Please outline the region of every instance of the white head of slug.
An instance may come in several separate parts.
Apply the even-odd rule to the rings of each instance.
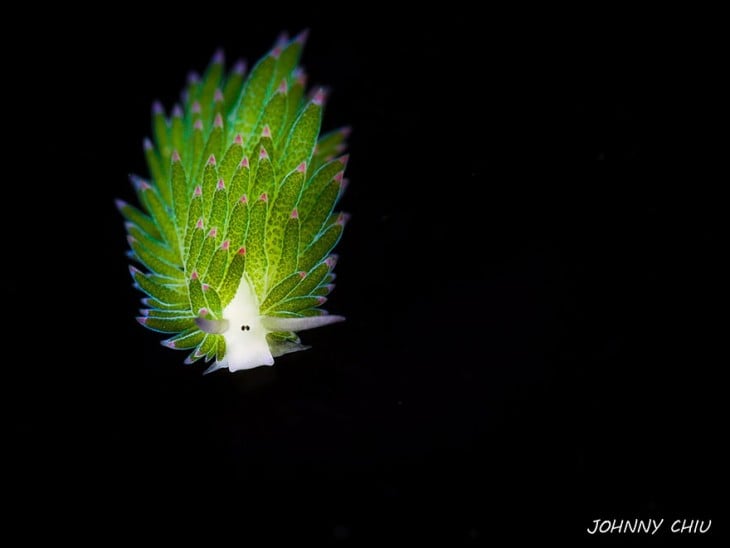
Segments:
[[[221,369],[226,368],[233,372],[257,367],[274,365],[274,358],[289,353],[310,348],[293,341],[270,342],[267,338],[268,334],[274,332],[296,332],[344,321],[344,316],[330,315],[307,317],[283,317],[263,316],[259,314],[259,303],[245,275],[243,276],[233,299],[224,310],[222,320],[210,320],[198,317],[195,322],[200,329],[206,333],[223,335],[226,343],[226,353],[222,360],[214,362],[205,372],[206,374]]]

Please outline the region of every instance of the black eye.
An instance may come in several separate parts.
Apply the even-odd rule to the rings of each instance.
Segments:
[[[246,325],[242,325],[241,328],[242,331],[246,331],[250,330],[250,326]]]

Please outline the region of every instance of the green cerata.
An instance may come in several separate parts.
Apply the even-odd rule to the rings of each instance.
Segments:
[[[140,207],[118,200],[117,205],[126,222],[130,258],[139,266],[129,266],[135,284],[145,295],[139,323],[152,330],[172,335],[161,343],[170,348],[190,351],[186,364],[202,359],[212,363],[206,372],[224,368],[234,371],[274,364],[274,357],[306,349],[296,332],[341,321],[345,318],[329,314],[321,308],[334,286],[336,255],[331,253],[341,236],[348,215],[334,210],[347,181],[342,177],[348,160],[344,152],[349,129],[345,127],[319,137],[325,92],[322,88],[306,94],[306,76],[298,64],[305,38],[304,32],[291,40],[282,35],[272,50],[257,63],[247,76],[245,62],[238,62],[226,73],[222,51],[215,54],[203,77],[191,73],[180,104],[174,106],[168,118],[159,102],[153,106],[153,139],[143,142],[150,178],[131,177]]]

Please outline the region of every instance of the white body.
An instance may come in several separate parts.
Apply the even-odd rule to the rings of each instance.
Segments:
[[[282,317],[261,316],[259,312],[259,302],[245,274],[241,280],[235,296],[223,311],[223,320],[208,322],[203,320],[199,324],[203,330],[222,334],[226,343],[226,353],[223,359],[214,363],[208,368],[207,373],[223,368],[228,368],[231,372],[263,366],[270,366],[274,364],[274,357],[309,348],[296,342],[287,341],[270,346],[266,334],[277,331],[295,332],[338,322],[345,320],[342,316],[327,315],[308,317]]]

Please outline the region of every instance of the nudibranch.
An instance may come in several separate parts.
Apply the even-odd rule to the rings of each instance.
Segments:
[[[223,52],[216,52],[202,77],[191,72],[180,103],[173,107],[168,118],[160,102],[153,105],[153,138],[143,140],[150,178],[131,177],[140,207],[118,200],[117,206],[126,221],[130,258],[138,265],[129,267],[135,286],[145,294],[138,322],[149,329],[171,335],[162,345],[191,352],[184,362],[213,361],[205,373],[224,368],[235,371],[273,364],[275,357],[305,349],[296,333],[345,320],[341,315],[330,315],[321,308],[334,286],[336,257],[332,252],[341,237],[348,215],[334,210],[345,188],[347,126],[319,137],[326,92],[322,87],[307,94],[305,73],[298,65],[305,38],[304,32],[292,39],[282,35],[273,49],[256,64],[248,75],[243,60],[225,72]]]

